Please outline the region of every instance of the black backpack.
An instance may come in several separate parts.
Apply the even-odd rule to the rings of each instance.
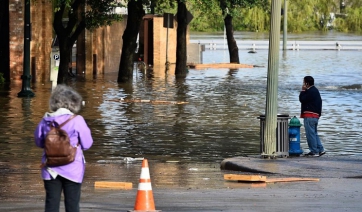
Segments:
[[[44,148],[46,157],[46,166],[59,166],[68,164],[74,161],[75,159],[78,143],[76,147],[74,147],[70,144],[70,140],[68,135],[66,131],[61,128],[77,115],[73,115],[66,121],[60,125],[53,121],[50,124],[50,130],[47,134],[45,138]]]

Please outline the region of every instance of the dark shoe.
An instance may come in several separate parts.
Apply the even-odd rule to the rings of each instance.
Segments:
[[[321,151],[323,152],[319,152],[319,156],[321,156],[325,154],[327,152],[325,151]]]
[[[308,153],[303,155],[306,156],[310,156],[319,157],[319,154],[315,154],[311,152]]]

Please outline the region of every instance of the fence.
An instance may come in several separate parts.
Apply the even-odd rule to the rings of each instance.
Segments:
[[[288,41],[286,46],[288,50],[339,50],[337,51],[344,50],[358,50],[358,51],[362,50],[362,41],[301,41]],[[256,41],[248,40],[240,40],[236,42],[239,49],[240,50],[244,49],[249,50],[265,50],[269,49],[269,40],[254,40]],[[203,49],[214,50],[224,50],[228,49],[226,40],[190,40],[190,43],[197,43],[205,47]],[[283,47],[283,41],[280,42],[280,49],[284,48]]]

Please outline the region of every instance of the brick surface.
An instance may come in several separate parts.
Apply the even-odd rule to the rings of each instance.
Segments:
[[[111,26],[106,26],[96,30],[94,32],[86,31],[86,42],[88,45],[86,49],[86,77],[92,78],[93,73],[93,54],[97,55],[97,74],[101,74],[107,72],[113,72],[118,71],[119,62],[121,53],[123,32],[125,28],[126,18],[121,22],[112,24]],[[51,2],[47,1],[31,1],[31,13],[32,35],[30,58],[35,58],[35,63],[36,71],[32,73],[32,77],[35,77],[37,82],[49,82],[50,76],[50,61],[51,45],[53,37],[52,19],[53,13]],[[13,80],[20,80],[23,73],[24,27],[24,2],[17,0],[10,0],[9,5],[9,17],[11,21],[9,31],[10,39],[9,43],[10,49],[10,78]]]
[[[87,30],[85,34],[86,48],[85,53],[86,57],[85,78],[93,78],[93,72],[95,69],[97,74],[102,74],[112,72],[118,72],[119,65],[123,42],[122,37],[126,25],[127,17],[126,15],[123,21],[118,23],[114,23],[110,26],[103,27],[91,32]],[[38,82],[50,82],[50,61],[51,45],[53,37],[52,19],[53,13],[51,2],[47,1],[31,1],[31,15],[32,31],[31,52],[30,56],[35,63],[30,65],[36,67],[35,72],[31,73],[33,78]],[[10,39],[9,43],[10,47],[10,78],[13,80],[20,80],[23,73],[23,57],[24,35],[24,2],[17,0],[10,0],[10,4],[9,8],[10,14]],[[175,64],[176,58],[177,21],[174,21],[174,28],[169,28],[167,34],[167,28],[163,27],[163,16],[153,16],[154,27],[153,36],[154,47],[153,55],[154,61],[151,62],[156,66],[164,67],[166,62],[166,51],[167,53],[167,58],[170,64]]]
[[[50,56],[52,40],[52,5],[45,1],[37,1],[32,4],[31,10],[32,33],[31,52],[31,58],[35,57],[35,65],[36,69],[35,73],[32,73],[32,78],[36,77],[36,81],[43,82],[48,82],[50,78]]]
[[[163,17],[159,17],[155,16],[153,19],[154,27],[153,37],[154,45],[154,60],[153,62],[154,66],[160,67],[165,66],[166,60],[166,51],[167,53],[167,57],[168,61],[172,64],[176,62],[176,45],[177,31],[176,33],[177,28],[177,24],[174,20],[174,28],[169,28],[167,34],[167,28],[163,27]]]
[[[14,80],[20,79],[22,73],[23,65],[22,67],[23,61],[23,42],[24,38],[23,27],[24,26],[23,19],[23,7],[22,2],[14,0],[10,0],[9,5],[9,17],[10,23],[9,28],[10,44],[10,78]]]

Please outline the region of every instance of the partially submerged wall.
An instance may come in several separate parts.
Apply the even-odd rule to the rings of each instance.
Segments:
[[[124,21],[100,28],[92,32],[86,30],[85,36],[86,42],[86,63],[85,77],[91,79],[93,76],[94,55],[97,55],[97,74],[103,74],[107,72],[114,72],[118,70],[122,46],[122,37],[126,24],[126,16]],[[36,67],[35,72],[30,73],[37,82],[50,82],[50,60],[51,46],[53,38],[53,29],[52,25],[53,19],[53,9],[50,1],[31,1],[31,17],[32,31],[31,50],[30,54],[31,60],[31,67]],[[10,79],[13,81],[21,80],[23,73],[24,34],[24,1],[14,0],[9,0],[9,16],[10,24],[9,28],[10,64]]]

